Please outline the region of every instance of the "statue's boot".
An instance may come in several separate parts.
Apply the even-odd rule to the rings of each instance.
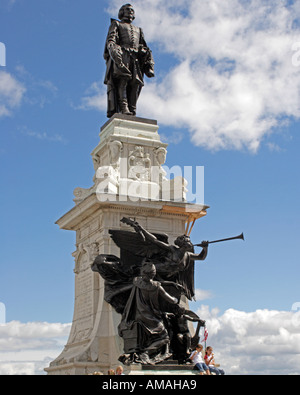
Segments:
[[[133,113],[129,111],[128,104],[127,100],[121,100],[120,103],[120,109],[122,114],[131,115],[133,115]]]
[[[129,105],[129,110],[133,116],[136,116],[136,107],[130,106]]]
[[[119,81],[118,90],[119,113],[120,111],[122,114],[131,115],[133,115],[132,114],[129,109],[128,105],[127,92],[127,87],[128,81],[124,78]]]

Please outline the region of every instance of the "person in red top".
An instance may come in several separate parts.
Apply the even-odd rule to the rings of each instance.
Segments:
[[[225,375],[225,374],[224,370],[216,367],[214,358],[213,349],[211,346],[207,346],[206,349],[204,359],[205,363],[208,367],[210,371],[210,373],[214,373],[217,375]]]

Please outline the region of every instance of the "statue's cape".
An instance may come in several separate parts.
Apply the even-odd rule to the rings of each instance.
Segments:
[[[175,305],[170,303],[170,295],[167,295],[159,282],[153,281],[145,283],[142,277],[134,278],[132,290],[124,310],[121,321],[118,327],[119,334],[124,340],[124,349],[125,353],[137,353],[142,352],[148,349],[158,349],[169,341],[169,336],[163,319],[165,312],[170,312]]]

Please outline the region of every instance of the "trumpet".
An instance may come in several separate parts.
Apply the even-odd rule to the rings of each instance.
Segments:
[[[244,235],[242,232],[239,236],[235,236],[235,237],[228,238],[212,241],[208,241],[207,244],[212,244],[222,242],[233,240],[242,239],[240,240],[245,240]],[[192,246],[197,247],[204,247],[206,246],[201,243],[199,244],[195,244]]]

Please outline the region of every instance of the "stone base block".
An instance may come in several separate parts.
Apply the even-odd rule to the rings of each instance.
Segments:
[[[180,365],[175,362],[177,361],[166,361],[165,363],[159,364],[155,366],[151,365],[131,365],[131,371],[129,375],[155,376],[158,375],[175,375],[179,376],[184,375],[196,375],[199,373],[193,369],[193,365]]]
[[[49,367],[45,369],[48,375],[91,375],[96,372],[101,372],[105,375],[110,368],[110,366],[106,366],[95,363],[90,362],[78,362],[76,363],[72,363],[59,366]]]

